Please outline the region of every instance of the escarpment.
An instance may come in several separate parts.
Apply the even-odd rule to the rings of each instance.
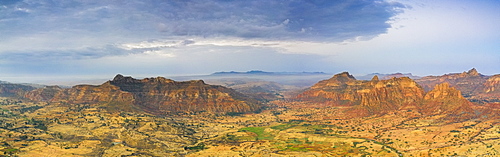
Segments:
[[[220,86],[209,85],[200,80],[192,81],[179,82],[168,79],[162,77],[139,79],[117,75],[114,79],[98,86],[86,85],[78,85],[68,89],[41,89],[35,90],[27,94],[27,97],[33,100],[42,100],[54,102],[65,102],[79,104],[98,104],[115,109],[139,110],[154,114],[183,113],[206,112],[222,113],[229,112],[254,112],[260,110],[260,105],[258,101],[247,97],[231,89]]]
[[[349,106],[354,108],[358,112],[366,112],[365,116],[368,115],[389,113],[390,112],[399,110],[405,107],[411,106],[418,109],[421,113],[426,115],[439,114],[469,114],[473,113],[472,104],[462,96],[460,91],[452,87],[446,83],[436,85],[434,89],[426,93],[422,87],[413,80],[407,77],[393,78],[386,80],[380,80],[375,76],[369,81],[357,80],[346,72],[335,75],[330,79],[321,81],[297,96],[298,100],[317,103],[323,103],[334,106]]]

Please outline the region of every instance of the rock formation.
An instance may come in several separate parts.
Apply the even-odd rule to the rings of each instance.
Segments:
[[[473,114],[472,104],[462,96],[460,91],[452,87],[446,83],[436,85],[434,89],[425,94],[423,87],[418,85],[415,81],[407,77],[402,77],[398,78],[394,77],[388,80],[379,80],[378,76],[374,76],[371,81],[367,81],[357,80],[346,72],[334,76],[330,79],[321,81],[297,96],[297,99],[304,101],[315,103],[323,103],[335,106],[350,106],[357,112],[364,112],[364,116],[376,114],[381,114],[399,110],[405,107],[411,106],[418,109],[422,113],[426,115],[441,114],[453,114],[457,115],[468,114],[469,119]]]
[[[368,113],[375,114],[396,110],[403,106],[417,103],[424,97],[424,91],[418,84],[409,78],[405,77],[399,78],[394,78],[387,80],[378,80],[377,75],[370,81],[366,81],[356,80],[353,76],[346,72],[344,72],[334,76],[330,79],[321,81],[296,97],[300,100],[325,103],[336,105],[358,106],[367,111]]]
[[[428,115],[441,114],[445,114],[463,118],[470,118],[474,115],[472,107],[472,103],[470,102],[462,96],[460,91],[451,86],[447,83],[443,83],[435,86],[433,90],[429,91],[425,96],[420,109],[423,113]]]
[[[480,103],[482,104],[490,102],[496,102],[500,103],[499,99],[500,95],[499,93],[494,91],[495,89],[495,85],[498,85],[499,76],[486,76],[481,74],[474,68],[466,72],[446,74],[441,76],[429,76],[419,79],[415,80],[427,91],[431,90],[435,85],[443,83],[447,83],[451,86],[461,91],[462,95],[470,101]]]
[[[496,75],[492,76],[477,89],[474,92],[470,97],[471,100],[476,101],[482,103],[495,103],[500,104],[500,73]]]
[[[189,113],[206,111],[207,112],[223,113],[228,112],[254,112],[260,110],[260,104],[255,100],[247,97],[231,89],[220,86],[209,85],[200,80],[196,81],[177,82],[172,80],[161,77],[140,79],[135,79],[131,77],[125,77],[121,75],[117,75],[114,79],[98,86],[86,85],[80,85],[67,89],[48,88],[35,90],[27,94],[27,97],[33,100],[46,100],[54,102],[66,102],[74,104],[100,104],[110,109],[129,110],[140,110],[155,114],[162,114],[184,112]],[[52,94],[53,98],[49,98]]]
[[[446,82],[450,84],[452,86],[459,90],[466,96],[471,94],[483,84],[488,78],[488,77],[477,72],[478,71],[474,68],[466,72],[446,74],[441,76],[427,76],[416,80],[426,91],[430,91],[435,85],[440,84]]]

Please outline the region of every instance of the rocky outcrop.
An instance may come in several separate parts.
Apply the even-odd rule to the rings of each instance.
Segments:
[[[486,76],[481,74],[474,68],[466,72],[447,74],[440,76],[429,76],[416,80],[426,91],[428,91],[438,84],[447,83],[458,90],[460,90],[463,96],[470,101],[482,104],[485,104],[491,102],[496,102],[500,103],[500,95],[498,91],[495,91],[495,87],[498,83],[499,76]]]
[[[135,104],[149,111],[174,112],[199,112],[203,111],[214,112],[253,112],[260,109],[259,103],[255,100],[247,97],[231,89],[220,86],[208,85],[201,80],[178,82],[161,77],[153,78],[148,78],[140,80],[134,79],[130,77],[124,77],[118,74],[113,80],[108,83],[118,87],[123,91],[128,92],[133,94],[135,99]]]
[[[417,79],[416,82],[422,86],[426,91],[430,91],[432,88],[438,84],[445,83],[445,82],[449,84],[457,89],[461,91],[464,96],[467,96],[472,94],[484,84],[488,78],[488,76],[483,75],[477,72],[478,71],[474,68],[466,72],[446,74],[441,76],[427,76],[420,79]]]
[[[472,106],[474,105],[462,96],[461,92],[453,87],[452,87],[447,83],[443,83],[435,86],[433,90],[429,91],[425,96],[421,106],[420,107],[421,112],[427,115],[443,114],[452,115],[456,117],[467,118],[473,118],[474,114]]]
[[[482,92],[489,94],[492,93],[500,93],[500,73],[489,78],[484,84],[482,90]]]
[[[365,81],[357,80],[346,72],[335,75],[330,79],[321,81],[297,96],[297,99],[313,103],[322,103],[335,106],[350,106],[357,114],[362,113],[361,115],[365,116],[377,114],[382,114],[399,110],[406,107],[417,108],[422,113],[426,115],[443,114],[466,115],[470,118],[473,114],[472,104],[462,96],[460,91],[452,87],[447,83],[436,85],[434,89],[426,93],[422,87],[418,85],[415,81],[407,77],[402,77],[398,78],[394,77],[388,80],[379,80],[378,76],[374,76],[370,81]]]
[[[79,104],[99,104],[111,109],[120,110],[139,110],[155,114],[162,114],[184,112],[184,113],[203,112],[213,112],[217,113],[232,112],[252,112],[260,110],[260,104],[255,100],[247,97],[231,89],[220,86],[209,85],[200,80],[196,81],[192,81],[178,82],[168,79],[162,77],[139,79],[117,75],[114,79],[98,86],[86,85],[81,85],[75,86],[69,89],[60,89],[59,91],[52,89],[46,89],[36,90],[27,94],[33,100],[46,100],[54,102],[65,102]],[[54,97],[50,98],[51,94]]]
[[[321,81],[316,84],[301,94],[297,96],[299,100],[337,105],[352,106],[357,106],[371,114],[376,114],[383,113],[399,109],[401,107],[407,105],[413,105],[419,102],[424,97],[424,91],[418,84],[409,78],[405,77],[399,78],[394,78],[387,80],[378,80],[377,75],[370,81],[366,81],[356,80],[353,76],[346,72],[336,75],[330,79]]]
[[[470,97],[471,100],[476,102],[483,103],[495,103],[500,104],[500,74],[496,74],[498,75],[491,76],[482,86],[473,92],[473,93]]]

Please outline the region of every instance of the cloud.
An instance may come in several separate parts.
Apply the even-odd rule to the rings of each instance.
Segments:
[[[71,60],[88,59],[92,59],[99,58],[107,56],[120,56],[138,53],[144,53],[144,51],[140,51],[128,50],[120,49],[113,45],[109,45],[104,47],[92,48],[89,47],[80,49],[60,49],[50,50],[28,51],[16,51],[4,52],[0,53],[0,62],[8,63],[16,63],[42,62],[49,61],[56,62],[59,60]]]
[[[399,3],[380,1],[355,0],[351,1],[305,0],[257,0],[253,1],[241,0],[164,0],[137,0],[115,1],[81,0],[10,0],[0,2],[0,64],[14,63],[18,64],[29,63],[35,67],[39,64],[50,63],[54,66],[72,64],[64,61],[82,60],[86,61],[116,57],[139,56],[155,56],[164,59],[181,59],[191,54],[195,50],[215,54],[222,50],[225,55],[213,55],[224,59],[227,54],[238,62],[227,62],[237,64],[246,62],[236,57],[256,58],[255,62],[263,59],[255,56],[268,54],[283,53],[274,58],[302,54],[287,47],[304,43],[329,43],[360,39],[367,40],[384,33],[392,26],[388,22],[405,7]],[[213,58],[213,64],[220,62]],[[175,60],[176,64],[186,64]],[[239,50],[243,48],[256,51]],[[225,51],[230,49],[232,53]]]
[[[62,31],[77,30],[84,32],[106,32],[127,33],[135,36],[142,33],[153,34],[160,34],[164,36],[233,37],[284,40],[307,40],[340,41],[360,36],[368,36],[372,37],[385,32],[390,26],[387,22],[394,16],[398,14],[404,6],[398,3],[391,3],[383,1],[311,1],[301,0],[287,1],[267,0],[249,1],[241,0],[233,1],[215,0],[157,1],[153,0],[109,1],[49,0],[24,0],[11,5],[1,13],[8,15],[2,19],[11,18],[18,12],[23,11],[25,15],[20,15],[11,23],[16,23],[21,27],[4,29],[4,31],[16,30],[32,33],[54,30]]]

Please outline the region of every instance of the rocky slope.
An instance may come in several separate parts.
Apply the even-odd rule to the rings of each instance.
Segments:
[[[478,71],[474,68],[466,72],[446,74],[441,76],[427,76],[420,79],[415,80],[419,84],[427,91],[431,90],[435,85],[440,84],[446,82],[450,84],[452,86],[461,91],[465,96],[470,95],[472,94],[484,84],[488,78],[488,76],[483,75],[477,72]]]
[[[117,75],[114,79],[98,86],[86,85],[81,85],[75,86],[69,89],[64,89],[53,87],[38,89],[28,93],[26,97],[32,100],[46,100],[54,102],[65,102],[73,104],[99,104],[112,110],[121,110],[132,111],[137,110],[155,114],[163,114],[185,112],[185,113],[202,112],[212,112],[216,113],[235,112],[254,112],[260,109],[258,101],[247,97],[231,89],[220,86],[209,85],[200,80],[194,81],[177,82],[163,77],[139,79]]]
[[[425,96],[421,106],[420,107],[420,111],[427,115],[448,114],[448,118],[452,118],[456,117],[464,119],[469,119],[475,116],[473,110],[473,104],[466,99],[462,96],[460,91],[451,86],[447,83],[443,83],[435,86],[433,90],[429,91]]]
[[[500,92],[497,91],[499,84],[500,76],[496,75],[490,76],[483,75],[474,68],[466,72],[446,74],[441,76],[429,76],[421,78],[416,80],[418,84],[419,84],[427,91],[431,90],[435,85],[443,83],[447,83],[451,86],[461,91],[463,96],[470,101],[475,102],[482,104],[491,103],[500,103]]]
[[[496,74],[498,75],[491,76],[487,81],[483,83],[483,85],[478,88],[473,94],[470,99],[474,101],[489,103],[495,103],[500,104],[500,74]]]
[[[301,94],[297,95],[297,99],[309,102],[316,102],[323,103],[335,106],[351,106],[357,113],[365,116],[369,115],[386,113],[398,110],[405,107],[416,108],[422,113],[427,115],[436,114],[452,114],[473,113],[471,106],[472,104],[464,98],[459,90],[451,87],[446,83],[437,85],[434,89],[427,93],[424,92],[424,89],[413,80],[407,77],[395,78],[395,77],[388,80],[379,80],[378,76],[374,76],[372,80],[368,81],[356,80],[353,76],[346,72],[335,75],[330,79],[321,81],[316,84]]]
[[[0,96],[3,97],[22,97],[26,92],[36,89],[34,88],[35,87],[18,84],[4,83],[0,83]]]

